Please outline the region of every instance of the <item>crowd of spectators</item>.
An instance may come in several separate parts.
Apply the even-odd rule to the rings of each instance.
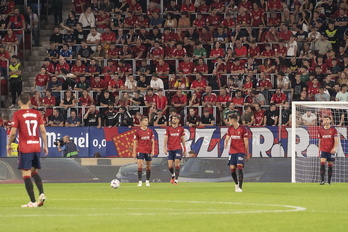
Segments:
[[[225,125],[228,114],[238,113],[243,124],[251,126],[291,125],[289,106],[292,101],[347,101],[346,86],[348,82],[347,28],[348,20],[348,8],[347,1],[318,1],[306,0],[282,1],[278,0],[260,1],[189,0],[177,1],[150,1],[149,6],[144,6],[143,1],[129,0],[116,1],[102,0],[94,0],[90,3],[83,0],[74,0],[74,7],[65,20],[58,20],[50,39],[50,46],[47,50],[48,55],[35,81],[35,90],[39,91],[32,103],[34,108],[43,108],[48,118],[53,114],[51,108],[59,107],[62,121],[80,122],[84,125],[95,126],[130,126],[137,125],[140,114],[149,115],[152,125],[163,125],[170,121],[171,115],[178,114],[182,116],[182,124],[190,126],[211,125]],[[50,125],[61,125],[58,120],[47,120]],[[77,106],[87,107],[84,112]],[[65,123],[69,125],[81,125],[76,123]],[[282,114],[278,113],[281,104]],[[163,12],[159,5],[164,5]],[[71,116],[73,110],[75,115]]]

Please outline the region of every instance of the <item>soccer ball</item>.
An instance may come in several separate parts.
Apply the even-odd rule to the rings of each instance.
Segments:
[[[120,181],[116,179],[113,179],[110,184],[110,186],[114,189],[116,189],[120,187]]]

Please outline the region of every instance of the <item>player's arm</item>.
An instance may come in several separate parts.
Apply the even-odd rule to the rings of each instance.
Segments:
[[[155,140],[153,139],[151,139],[152,145],[151,157],[153,157],[155,153],[154,154],[155,150]]]
[[[48,154],[47,138],[46,134],[46,130],[44,124],[41,124],[39,128],[40,128],[41,135],[43,143],[43,146],[44,156],[47,156]]]
[[[10,133],[8,140],[7,151],[8,154],[11,154],[12,153],[12,149],[11,142],[12,144],[15,140],[17,132],[17,128],[12,127]]]
[[[230,136],[228,134],[225,139],[224,146],[225,150],[228,146],[229,140],[230,140]]]
[[[167,154],[167,149],[168,137],[166,134],[164,137],[164,150],[163,148],[164,154]]]
[[[338,144],[339,140],[337,134],[334,138],[334,143],[333,147],[331,151],[331,154],[335,154],[337,151]]]
[[[249,160],[251,156],[251,154],[249,152],[249,140],[246,136],[244,139],[244,143],[246,152],[246,159]]]
[[[185,158],[187,154],[186,145],[185,136],[181,136],[182,141],[181,142],[183,147],[183,151],[185,151],[183,153]]]
[[[137,158],[136,157],[137,146],[138,142],[136,138],[133,140],[133,156],[132,154],[133,158]]]

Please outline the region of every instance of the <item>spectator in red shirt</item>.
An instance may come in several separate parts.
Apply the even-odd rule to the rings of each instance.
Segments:
[[[281,92],[281,88],[277,88],[276,91],[276,93],[272,95],[270,103],[272,104],[273,103],[279,105],[283,105],[285,102],[287,98],[285,94]]]
[[[176,48],[174,49],[173,54],[174,58],[183,58],[187,53],[186,49],[184,48],[182,43],[180,42],[176,44]]]
[[[206,80],[203,79],[202,75],[203,74],[198,72],[196,75],[196,80],[193,81],[190,87],[190,89],[196,91],[197,93],[202,92],[206,88],[207,84]],[[197,95],[200,97],[200,94]]]
[[[214,44],[214,48],[210,51],[210,58],[217,59],[219,57],[224,57],[225,53],[224,49],[219,46],[221,46],[220,42],[216,41]],[[214,63],[214,60],[213,61]]]
[[[222,87],[224,88],[220,88],[220,91],[218,96],[217,97],[217,105],[219,109],[219,111],[221,111],[222,112],[227,105],[227,103],[232,101],[231,97],[227,92],[226,88]]]
[[[235,93],[235,95],[232,99],[232,101],[234,104],[234,105],[238,106],[242,106],[244,104],[244,100],[242,96],[242,92],[241,90],[237,90]]]
[[[126,63],[127,62],[123,59],[121,59],[118,64],[117,70],[118,74],[121,78],[124,78],[132,73],[132,66],[130,64]]]
[[[245,27],[250,26],[251,22],[251,19],[250,14],[246,13],[246,12],[245,8],[240,8],[239,11],[239,15],[238,15],[236,20],[236,24],[242,27]],[[249,1],[250,5],[252,4]]]
[[[181,71],[185,74],[192,74],[194,69],[194,63],[190,61],[190,56],[189,58],[187,54],[185,54],[183,58],[185,60],[182,62],[180,62],[177,70],[178,72]]]
[[[245,58],[247,56],[248,52],[246,46],[244,46],[240,40],[236,40],[235,43],[235,47],[234,49],[235,53],[235,57],[240,57]]]
[[[143,10],[140,4],[135,0],[131,0],[130,2],[128,1],[129,6],[129,10],[133,12],[137,15],[140,15],[143,11]]]
[[[159,41],[155,41],[154,44],[154,48],[153,46],[150,50],[150,57],[151,59],[155,59],[157,62],[160,58],[164,58],[164,50],[160,45]]]
[[[42,104],[43,99],[40,96],[40,92],[38,91],[34,91],[33,97],[30,98],[30,104],[32,108],[37,109],[42,106],[43,102]]]
[[[120,80],[118,75],[116,74],[112,75],[111,74],[111,78],[109,82],[108,83],[108,91],[114,94],[114,96],[118,94],[118,90],[119,91],[124,89],[124,84],[122,80]]]
[[[24,30],[26,25],[25,23],[25,19],[23,15],[19,13],[19,9],[17,8],[16,7],[13,11],[13,15],[11,16],[10,17],[8,23],[7,28],[16,29],[18,29],[18,31],[14,31],[15,36],[16,35],[19,42],[20,43],[22,42],[23,36],[23,30]]]
[[[288,27],[287,25],[283,23],[282,25],[281,23],[280,29],[281,31],[279,35],[279,38],[283,39],[284,42],[288,42],[290,39],[290,38],[293,34],[289,29],[288,31]]]
[[[279,39],[279,47],[277,47],[274,49],[275,53],[275,56],[277,57],[281,56],[279,57],[285,57],[287,53],[287,48],[285,47],[283,39]]]
[[[103,30],[105,31],[101,36],[101,43],[105,46],[115,41],[116,41],[116,37],[115,33],[111,31],[110,27],[107,27]]]
[[[238,8],[239,10],[243,8],[248,11],[252,10],[252,5],[250,1],[246,0],[241,0],[240,4],[239,2]]]
[[[105,28],[109,27],[110,23],[110,18],[109,14],[108,14],[103,10],[105,9],[100,9],[99,8],[98,13],[96,17],[96,23],[95,21],[96,26],[99,30],[97,31],[103,32]]]
[[[191,0],[185,0],[185,1],[184,5],[183,3],[181,7],[180,12],[184,12],[193,13],[195,12],[195,8],[194,4],[191,3]]]
[[[146,57],[146,46],[142,44],[142,40],[141,39],[137,39],[136,42],[135,46],[134,46],[130,49],[132,49],[133,56],[134,54],[134,59],[137,60],[142,59]]]
[[[82,89],[82,95],[78,100],[79,107],[80,106],[90,106],[94,102],[92,97],[88,94],[88,90],[84,89],[83,91]]]
[[[172,106],[175,107],[177,112],[179,112],[183,113],[183,107],[187,106],[188,101],[187,100],[187,96],[184,94],[183,93],[181,89],[178,89],[175,95],[172,97],[171,102]]]
[[[197,73],[199,72],[203,74],[207,74],[208,72],[208,66],[209,65],[205,64],[205,62],[203,58],[199,58],[197,63],[194,68],[194,71],[192,72]]]
[[[265,111],[262,109],[260,104],[259,103],[255,103],[254,106],[254,125],[252,126],[259,126],[259,127],[264,125],[264,121]]]
[[[116,73],[117,69],[113,62],[113,60],[109,59],[107,61],[107,66],[104,66],[103,70],[102,72],[104,76],[104,80],[108,81],[110,78],[110,76]]]
[[[278,42],[279,40],[279,31],[278,33],[273,25],[267,33],[266,36],[266,41],[269,42]]]
[[[115,43],[113,42],[111,42],[109,47],[106,51],[106,59],[117,59],[119,56],[119,50],[117,48]]]
[[[281,21],[280,17],[278,16],[276,12],[272,11],[270,15],[270,18],[267,19],[267,25],[270,26],[278,27],[280,25]]]
[[[46,74],[46,69],[45,67],[41,67],[40,73],[36,75],[35,80],[35,90],[38,91],[44,91],[46,88],[47,84],[50,79],[49,75]]]
[[[108,86],[108,84],[104,79],[103,81],[97,73],[96,75],[95,73],[94,78],[91,82],[91,88],[92,90],[97,92],[98,94],[99,95],[100,95],[102,91],[106,90]]]
[[[230,13],[226,13],[226,16],[224,20],[222,21],[221,26],[226,27],[230,29],[232,29],[235,25],[236,24],[234,19],[232,18],[232,14]]]
[[[271,11],[280,11],[282,10],[282,6],[280,0],[269,0],[268,3],[268,10]]]
[[[5,69],[7,69],[9,64],[10,57],[9,52],[5,50],[5,48],[1,43],[0,45],[0,66]]]
[[[222,57],[218,57],[214,65],[214,68],[213,73],[218,74],[226,74],[227,70],[227,69],[225,61],[224,63]]]
[[[261,56],[263,58],[267,58],[274,57],[275,55],[274,51],[272,50],[271,49],[271,48],[270,44],[266,43],[265,45],[265,49],[266,50],[262,51]]]
[[[253,27],[257,27],[261,24],[266,25],[264,19],[264,10],[260,8],[259,7],[258,3],[254,2],[253,5],[253,10],[251,10],[251,26]]]
[[[248,50],[248,56],[250,56],[256,58],[260,56],[260,49],[257,45],[255,41],[253,41],[255,40],[251,41],[250,46]]]
[[[144,98],[146,108],[147,107],[151,107],[154,111],[155,107],[155,104],[157,96],[157,95],[154,94],[153,88],[148,88],[146,92],[146,94]],[[151,109],[150,110],[151,112]]]
[[[73,65],[71,69],[71,73],[72,73],[77,76],[84,75],[85,75],[86,66],[84,64],[83,65],[81,60],[76,60],[75,64]]]
[[[205,26],[201,29],[203,30],[199,33],[199,41],[205,45],[206,44],[210,46],[211,43],[213,43],[213,35],[212,33],[207,26]]]
[[[211,105],[215,106],[217,101],[217,97],[215,93],[212,92],[212,88],[209,86],[208,85],[205,89],[205,92],[202,97],[202,104],[203,106],[207,106],[208,103],[213,104]]]
[[[168,76],[167,76],[169,73],[170,69],[169,65],[165,62],[163,58],[160,58],[158,61],[157,65],[156,66],[156,73],[158,74],[159,78],[168,78]]]
[[[211,14],[207,17],[206,21],[206,25],[210,27],[211,28],[216,28],[220,25],[221,21],[221,19],[219,15],[216,13],[218,13],[218,9],[214,8],[211,9]]]
[[[193,26],[198,29],[202,29],[202,26],[203,28],[206,24],[206,22],[205,17],[204,19],[202,13],[198,12],[200,13],[197,13],[197,17],[196,18],[193,22]]]

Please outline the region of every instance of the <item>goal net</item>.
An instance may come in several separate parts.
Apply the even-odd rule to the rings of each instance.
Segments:
[[[318,132],[322,124],[323,116],[330,116],[332,124],[336,128],[339,138],[339,143],[337,149],[336,160],[334,164],[332,182],[348,182],[348,145],[347,141],[348,111],[348,103],[336,102],[292,102],[292,119],[291,140],[292,172],[292,183],[298,182],[307,183],[320,181],[320,163],[318,143]],[[327,169],[325,179],[327,180]]]

